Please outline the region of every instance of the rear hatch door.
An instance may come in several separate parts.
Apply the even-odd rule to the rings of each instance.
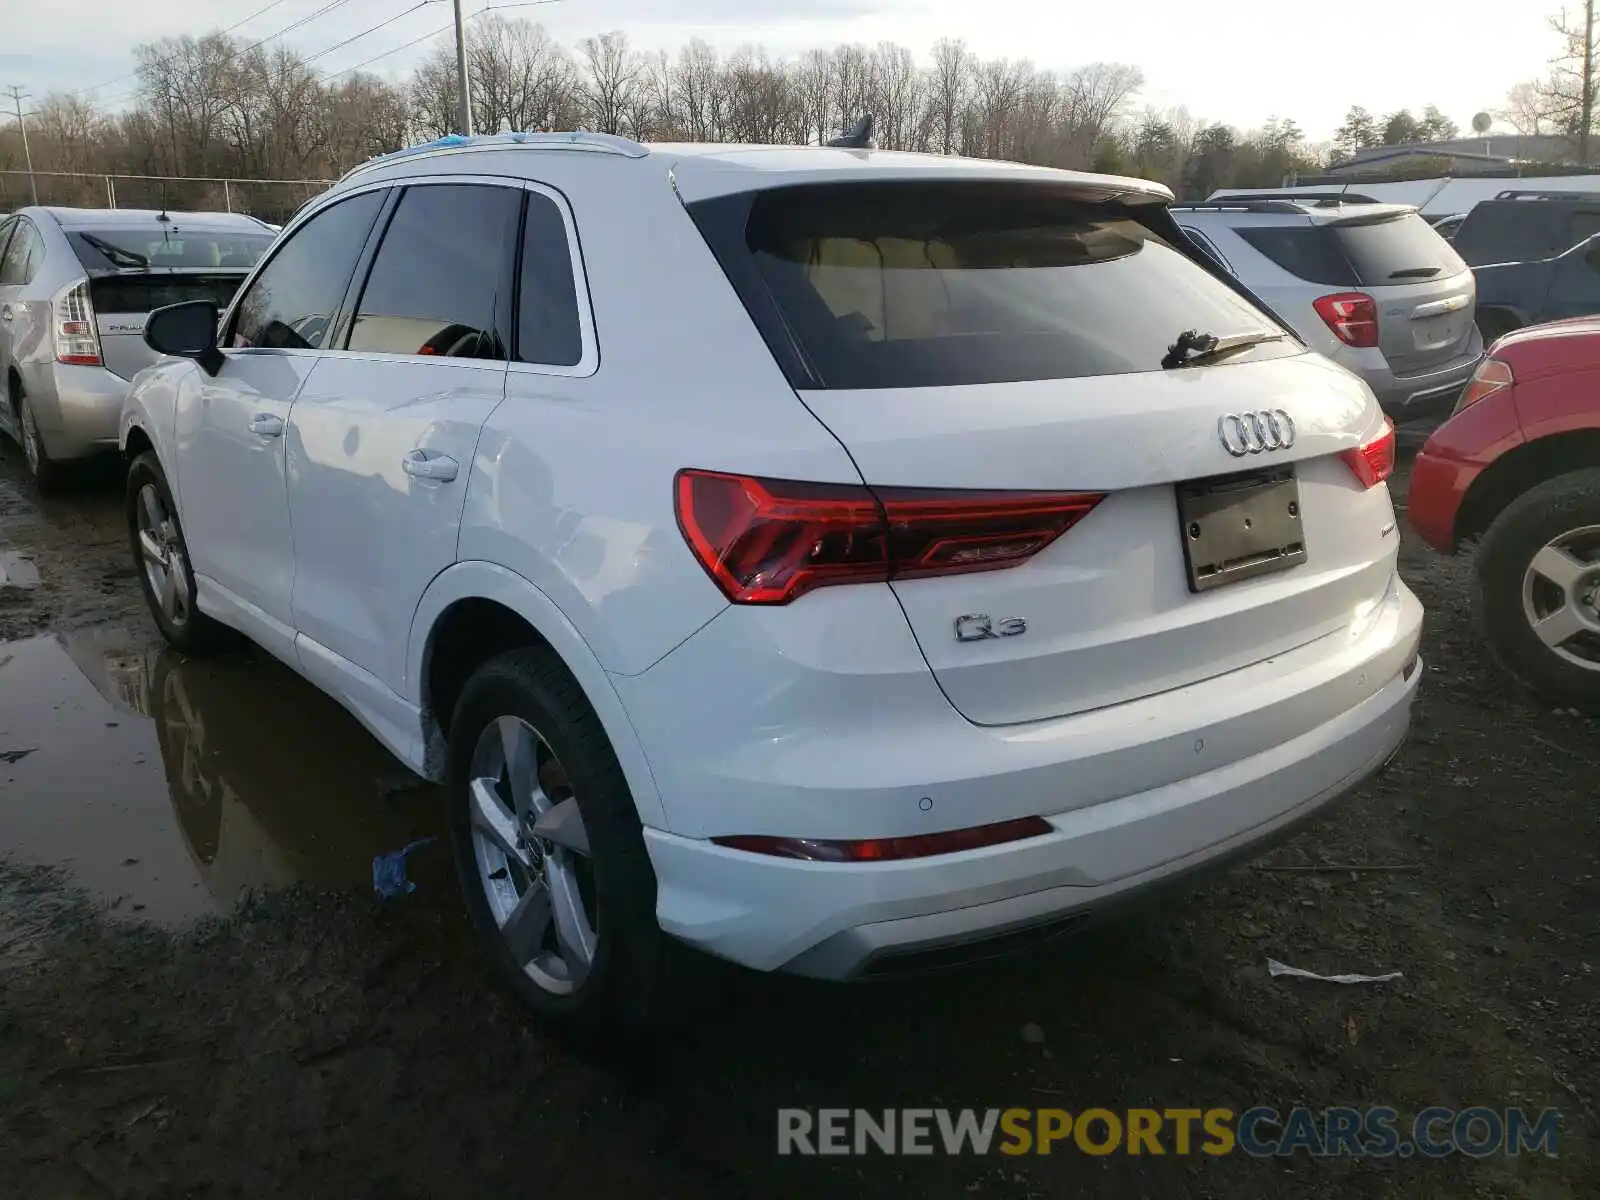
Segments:
[[[1413,212],[1352,217],[1332,222],[1326,228],[1351,266],[1357,287],[1372,296],[1378,309],[1379,346],[1395,375],[1419,375],[1468,355],[1474,326],[1475,282],[1471,271],[1452,248],[1422,217]]]
[[[148,313],[165,305],[207,299],[224,308],[248,273],[272,242],[275,234],[264,228],[193,224],[180,217],[167,220],[129,216],[125,225],[110,221],[67,231],[68,240],[87,274],[105,367],[127,379],[159,357],[142,340]]]
[[[167,305],[197,300],[211,300],[221,309],[228,305],[247,271],[203,271],[161,270],[157,271],[129,271],[91,276],[89,286],[101,343],[103,362],[107,369],[127,380],[160,357],[144,342],[143,333],[148,313]]]
[[[1365,385],[1304,348],[1214,273],[1117,205],[1036,200],[1024,184],[983,189],[909,185],[782,189],[757,195],[745,235],[760,286],[729,272],[780,360],[798,354],[800,397],[850,452],[867,484],[887,496],[891,489],[1087,493],[1100,497],[1086,517],[1016,566],[890,581],[925,657],[951,704],[972,722],[994,726],[1060,716],[1150,695],[1245,667],[1344,628],[1385,594],[1394,573],[1394,520],[1385,487],[1365,488],[1339,455],[1383,428]],[[1199,365],[1162,367],[1184,330],[1269,339]]]

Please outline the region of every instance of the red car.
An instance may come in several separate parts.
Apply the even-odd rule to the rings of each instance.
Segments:
[[[1485,357],[1449,419],[1432,434],[1414,463],[1408,501],[1409,521],[1426,542],[1446,554],[1477,541],[1475,607],[1479,627],[1498,661],[1510,674],[1556,704],[1600,713],[1600,318],[1585,318],[1523,329],[1500,339]]]

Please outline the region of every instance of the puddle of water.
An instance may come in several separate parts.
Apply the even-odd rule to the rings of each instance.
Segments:
[[[262,891],[297,882],[328,888],[369,888],[372,858],[428,834],[442,834],[441,806],[433,789],[415,780],[344,711],[280,665],[236,659],[182,659],[113,629],[0,643],[0,851],[31,862],[64,865],[84,887],[138,918],[175,924],[230,908],[246,889]]]
[[[30,589],[37,586],[40,581],[38,569],[28,558],[17,552],[0,550],[0,588],[9,587],[24,589]]]

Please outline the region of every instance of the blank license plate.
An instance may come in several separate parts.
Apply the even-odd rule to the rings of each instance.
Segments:
[[[1179,483],[1175,489],[1190,590],[1199,593],[1234,582],[1290,568],[1306,561],[1297,480],[1291,467]]]

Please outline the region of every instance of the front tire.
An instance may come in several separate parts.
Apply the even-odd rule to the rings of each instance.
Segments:
[[[155,452],[147,450],[132,462],[127,476],[125,506],[130,542],[147,607],[166,641],[180,651],[199,654],[218,649],[226,640],[226,629],[198,609],[191,561],[174,500]]]
[[[1559,476],[1528,491],[1505,509],[1491,525],[1478,550],[1475,614],[1481,633],[1502,669],[1540,696],[1558,705],[1600,714],[1600,470],[1582,470]]]
[[[656,1016],[667,947],[655,919],[656,882],[630,790],[598,718],[559,658],[545,648],[525,648],[502,654],[480,667],[467,682],[451,719],[448,783],[453,855],[473,926],[497,976],[532,1011],[571,1027],[641,1028]]]

